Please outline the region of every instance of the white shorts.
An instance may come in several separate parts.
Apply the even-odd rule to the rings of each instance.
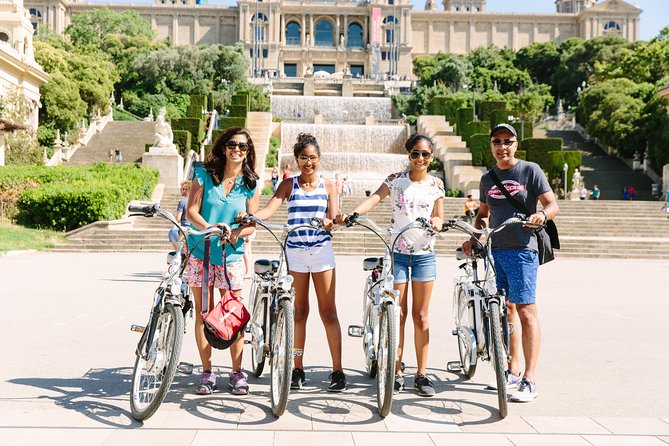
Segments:
[[[328,241],[324,245],[311,248],[287,248],[287,254],[289,270],[294,272],[303,273],[316,273],[330,270],[335,268],[335,258],[332,244]]]

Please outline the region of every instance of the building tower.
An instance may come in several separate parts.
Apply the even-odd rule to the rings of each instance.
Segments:
[[[444,10],[452,12],[484,12],[485,8],[486,0],[443,0]]]
[[[597,0],[555,0],[556,7],[557,13],[579,13],[584,10],[593,6],[597,3]]]

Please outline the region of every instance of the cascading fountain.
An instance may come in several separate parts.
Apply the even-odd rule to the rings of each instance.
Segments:
[[[271,96],[271,111],[273,115],[279,117],[285,121],[302,120],[306,122],[314,122],[314,116],[320,112],[325,122],[345,122],[364,123],[367,115],[371,112],[376,120],[387,120],[392,118],[392,100],[388,98],[344,97],[285,96]]]
[[[340,178],[347,176],[351,181],[352,191],[356,193],[369,190],[374,191],[389,174],[404,170],[408,164],[408,159],[404,144],[409,135],[408,125],[362,125],[340,124],[335,125],[319,124],[283,123],[282,128],[280,160],[281,167],[288,165],[293,173],[298,171],[292,149],[299,133],[311,133],[317,140],[321,148],[322,157],[319,171],[326,179],[334,179],[335,174],[339,174]]]

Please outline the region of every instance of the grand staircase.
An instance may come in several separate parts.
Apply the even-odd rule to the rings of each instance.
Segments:
[[[556,220],[560,235],[562,249],[557,252],[557,257],[651,259],[669,259],[669,222],[656,201],[564,201],[560,202],[561,214]],[[67,243],[56,247],[54,251],[97,251],[112,252],[135,251],[167,251],[170,246],[167,240],[169,224],[160,218],[134,217],[110,224],[98,223],[76,231],[68,236]],[[382,253],[383,248],[379,240],[372,234],[359,227],[354,227],[335,232],[333,238],[336,254],[373,255]],[[269,234],[263,229],[258,229],[252,248],[254,255],[276,255],[278,247]],[[452,232],[437,240],[437,254],[451,256],[457,246],[466,239],[466,235]],[[385,200],[367,215],[381,226],[387,224],[390,213],[389,200]],[[447,218],[462,215],[463,198],[445,198],[445,214]],[[174,211],[178,200],[178,190],[166,190],[160,201],[163,208]],[[364,197],[355,196],[344,198],[343,209],[350,210]],[[286,223],[286,209],[283,205],[271,220],[275,223]],[[270,198],[263,195],[261,199],[261,207]]]
[[[155,122],[131,121],[112,121],[107,124],[103,131],[93,136],[87,145],[77,150],[67,164],[72,165],[89,165],[96,162],[109,161],[109,150],[118,147],[121,151],[124,163],[141,163],[142,156],[145,152],[145,145],[153,143],[155,136]]]

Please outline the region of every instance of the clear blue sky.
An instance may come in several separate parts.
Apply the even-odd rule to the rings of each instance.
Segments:
[[[642,9],[640,37],[643,40],[648,40],[658,35],[659,31],[663,28],[669,25],[669,0],[625,0],[629,3],[633,4]],[[555,0],[487,0],[486,4],[488,12],[518,12],[541,13],[550,13],[555,12]],[[236,5],[236,0],[205,0],[211,5]],[[425,4],[425,0],[411,0],[416,10],[422,10]],[[154,3],[154,0],[129,0],[126,2],[141,3]],[[441,0],[437,0],[438,8],[443,9]],[[119,3],[124,2],[124,0],[109,0],[115,3]]]

